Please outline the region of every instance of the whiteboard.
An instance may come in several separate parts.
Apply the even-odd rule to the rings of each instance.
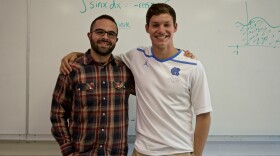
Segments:
[[[27,1],[25,0],[20,1],[0,0],[0,57],[0,72],[1,70],[0,79],[0,98],[1,102],[0,107],[0,134],[25,134],[26,130],[26,108],[27,104],[26,91],[26,82],[27,70],[26,66],[27,60],[27,49],[26,40],[27,34]]]
[[[20,107],[28,114],[27,134],[50,134],[50,128],[51,124],[49,118],[52,94],[57,77],[60,61],[63,56],[72,51],[86,51],[90,45],[86,35],[92,21],[101,14],[109,14],[115,18],[119,27],[119,39],[114,54],[119,54],[141,45],[150,45],[150,39],[144,28],[146,12],[151,3],[162,2],[169,4],[175,9],[177,14],[178,30],[175,34],[174,43],[177,48],[188,49],[192,51],[204,65],[208,79],[211,93],[213,109],[210,135],[280,135],[280,125],[277,121],[280,117],[280,98],[279,94],[280,80],[280,19],[279,0],[221,0],[205,1],[199,0],[195,1],[187,0],[147,0],[142,1],[136,0],[54,0],[29,0],[29,31],[30,39],[22,38],[23,47],[30,46],[30,50],[17,55],[20,60],[15,66],[22,68],[21,72],[22,77],[16,79],[25,79],[25,62],[29,63],[28,83],[28,104],[25,103],[25,82],[20,81],[23,89],[19,94],[23,99],[12,99],[21,101]],[[130,98],[130,120],[129,135],[134,135],[135,115],[135,97]],[[10,100],[13,96],[9,94],[5,96],[5,107],[9,108],[9,112],[14,111]],[[26,0],[17,4],[18,7],[26,8]],[[26,19],[26,14],[15,9],[16,13]],[[16,40],[12,36],[6,35],[12,42]],[[21,34],[26,33],[26,27],[23,26]],[[17,125],[19,129],[25,129],[25,125]],[[15,127],[6,127],[14,133]],[[11,121],[0,119],[7,125]],[[1,14],[4,21],[10,18]],[[10,59],[2,59],[6,65]],[[2,80],[0,84],[10,88]],[[1,36],[1,46],[5,38]],[[24,109],[24,105],[28,105],[28,110]],[[1,54],[8,49],[1,49]],[[15,118],[21,123],[23,119]],[[5,132],[1,125],[1,133]],[[1,66],[5,72],[10,72]],[[6,112],[1,108],[1,113]],[[5,91],[1,87],[1,93]],[[8,83],[14,81],[9,79]]]

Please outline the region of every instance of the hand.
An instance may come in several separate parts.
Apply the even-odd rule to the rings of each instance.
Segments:
[[[65,75],[69,74],[72,70],[71,66],[70,65],[74,62],[77,57],[81,55],[81,53],[79,52],[72,52],[62,58],[60,68],[60,72],[64,74]]]
[[[196,56],[193,54],[188,50],[182,50],[185,52],[184,56],[194,59],[196,59]]]

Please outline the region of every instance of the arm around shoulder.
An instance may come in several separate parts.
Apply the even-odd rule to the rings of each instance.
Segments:
[[[65,75],[69,74],[72,70],[71,66],[69,65],[72,64],[75,60],[75,59],[79,57],[84,55],[84,53],[80,52],[72,52],[68,54],[61,59],[60,72]]]

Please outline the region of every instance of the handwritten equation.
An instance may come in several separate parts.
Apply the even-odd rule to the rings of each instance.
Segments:
[[[100,9],[111,9],[109,10],[116,9],[124,9],[128,7],[132,7],[140,9],[148,9],[152,4],[157,3],[166,3],[172,0],[162,0],[146,1],[142,1],[138,2],[135,4],[124,3],[123,0],[121,3],[120,0],[114,0],[108,1],[100,0],[95,1],[93,0],[89,1],[85,0],[81,0],[83,8],[81,9],[80,13],[84,14],[85,13],[89,10]],[[127,2],[129,2],[128,0]]]
[[[250,19],[248,19],[246,24],[240,23],[242,22],[236,22],[237,27],[240,31],[243,37],[243,41],[242,39],[243,44],[232,46],[228,46],[236,49],[233,51],[238,55],[240,46],[241,47],[246,47],[250,46],[265,47],[276,48],[280,48],[280,26],[273,26],[269,24],[266,20],[260,17],[255,17]],[[247,17],[248,17],[247,2],[246,5],[246,9]]]
[[[106,0],[108,1],[100,0],[81,0],[82,6],[81,10],[80,8],[80,13],[83,14],[87,13],[90,10],[94,11],[95,10],[105,9],[114,10],[119,9],[117,10],[126,9],[129,7],[131,8],[132,7],[136,9],[148,9],[152,4],[157,3],[167,3],[172,0],[159,0],[141,1],[132,3],[131,1],[126,1],[126,3],[125,3],[121,0]],[[127,29],[131,28],[131,25],[129,21],[116,21],[118,28],[123,29]],[[128,3],[129,2],[131,3]]]

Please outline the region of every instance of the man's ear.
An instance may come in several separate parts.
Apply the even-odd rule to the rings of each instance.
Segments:
[[[147,24],[146,23],[145,28],[145,29],[148,34],[148,31],[149,25]]]
[[[91,35],[93,35],[89,32],[88,31],[87,35],[89,39],[91,39]]]
[[[178,27],[178,24],[176,22],[174,25],[175,30],[174,28],[174,32],[176,32]]]

